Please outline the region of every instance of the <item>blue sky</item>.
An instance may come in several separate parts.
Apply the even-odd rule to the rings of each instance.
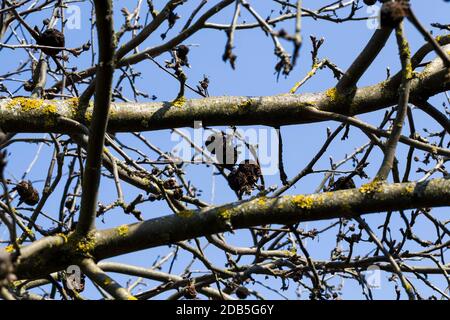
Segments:
[[[187,70],[188,83],[194,86],[206,75],[210,78],[209,94],[213,96],[261,96],[287,93],[296,81],[300,80],[309,72],[311,64],[309,36],[323,37],[325,42],[319,53],[319,58],[327,58],[344,70],[349,66],[374,32],[368,28],[366,21],[337,24],[305,18],[302,22],[303,43],[297,65],[288,78],[274,76],[274,67],[277,61],[274,55],[272,41],[260,30],[243,30],[236,34],[234,53],[238,56],[235,70],[221,60],[227,37],[223,31],[204,30],[187,39],[184,43],[192,45],[189,60],[192,68]],[[326,136],[326,128],[335,129],[338,123],[325,123],[283,127],[285,169],[288,177],[292,177],[304,167],[321,146]],[[135,82],[138,89],[150,95],[156,95],[158,101],[173,100],[177,94],[178,82],[147,60],[132,67],[143,75]],[[188,178],[202,191],[202,199],[209,203],[213,197],[215,205],[237,200],[221,176],[212,179],[212,168],[204,165],[189,165],[186,169]],[[386,67],[390,67],[393,74],[399,70],[399,61],[395,39],[392,35],[388,44],[360,82],[361,86],[377,83],[386,78]],[[353,127],[348,140],[336,139],[324,157],[316,165],[315,169],[329,169],[329,156],[337,162],[367,142],[367,137]],[[7,170],[9,177],[18,179],[28,167],[40,145],[18,144],[8,148],[10,155]],[[441,0],[412,0],[413,8],[424,25],[430,29],[430,22],[446,22],[449,4]],[[66,46],[78,47],[90,39],[90,3],[85,1],[79,4],[82,24],[80,29],[66,30]],[[306,244],[316,259],[328,259],[335,242],[336,228]],[[172,249],[163,247],[110,259],[142,266],[149,266],[160,256]],[[38,158],[27,178],[36,182],[37,188],[42,187],[53,149],[44,145]],[[299,93],[322,91],[335,85],[336,81],[329,70],[323,70],[299,89]],[[0,49],[0,56],[4,62],[0,67],[0,74],[13,70],[26,56],[25,50]],[[303,179],[287,193],[313,193],[324,174],[312,174]],[[131,216],[125,215],[119,209],[108,213],[103,222],[98,221],[98,227],[102,229],[134,221]],[[175,144],[170,138],[170,131],[145,132],[147,138],[162,149],[171,150]],[[156,202],[139,206],[145,219],[170,214],[169,209],[162,203]],[[116,194],[113,182],[103,178],[101,188],[100,201],[105,204],[113,202]],[[424,128],[437,129],[429,117],[418,110],[414,110],[417,131],[425,136]],[[45,206],[44,212],[57,218],[62,187],[62,183]],[[406,22],[406,33],[414,53],[424,42],[420,34]],[[281,281],[257,277],[258,280],[287,296],[294,298],[296,286],[292,281],[287,292],[280,292]],[[361,298],[360,289],[354,281],[345,280],[342,298]],[[183,25],[195,1],[191,0],[176,12],[183,18],[168,34],[169,39]],[[381,290],[374,290],[374,298],[392,298],[394,294],[392,285],[383,277]],[[81,70],[90,65],[91,57],[87,52],[77,58],[71,56],[69,64]],[[272,1],[250,1],[263,17],[267,17],[274,6]],[[382,159],[380,150],[374,150],[366,173],[374,175]],[[162,43],[160,36],[168,26],[164,25],[139,48],[143,49]],[[118,134],[121,141],[147,152],[155,159],[154,155],[129,134]],[[230,243],[245,245],[249,239],[249,231],[241,231],[229,236]],[[173,272],[180,273],[191,258],[191,254],[183,254],[175,261]],[[232,6],[210,21],[229,24],[233,10]],[[384,111],[364,115],[359,118],[376,125],[381,121]],[[225,255],[209,246],[206,252],[208,257],[218,263],[223,260]],[[46,10],[41,13],[34,13],[29,21],[42,27],[42,19],[48,17],[51,11]],[[123,21],[120,11],[124,2],[115,1],[115,22],[118,29]],[[140,191],[123,183],[126,201],[131,201]],[[304,0],[304,6],[311,9],[322,7],[330,1]],[[276,292],[254,285],[267,298],[282,298]],[[431,224],[425,224],[414,231],[425,237],[433,230]],[[367,221],[374,227],[384,222],[384,215],[367,217]],[[329,225],[330,221],[300,225],[305,229],[320,228]],[[278,175],[266,175],[266,185],[280,185]],[[278,24],[276,29],[294,30],[294,20]],[[441,107],[446,98],[442,94],[429,100],[436,106]],[[408,148],[400,144],[397,154],[401,163]],[[399,221],[395,215],[393,225],[393,234],[398,234]],[[191,270],[205,271],[204,267],[196,261]],[[125,284],[129,277],[114,275],[115,279]],[[432,211],[440,217],[449,210],[446,208]],[[96,290],[90,287],[84,292],[87,297],[93,296]],[[156,58],[161,63],[170,58],[168,53]],[[51,226],[48,220],[42,218],[37,222],[46,227]],[[131,89],[124,85],[124,94],[132,99]],[[127,1],[126,6],[131,11],[137,1]],[[199,98],[195,93],[187,91],[187,98]],[[28,72],[16,78],[27,80],[30,76]],[[0,235],[4,240],[8,236],[0,226]],[[159,10],[165,1],[154,1]],[[154,283],[148,282],[143,290],[153,287]],[[342,169],[351,171],[351,162]],[[366,181],[357,178],[355,182],[360,185]],[[443,277],[435,279],[437,283],[443,284]],[[250,21],[250,17],[243,14],[242,20]],[[283,43],[288,51],[292,50],[290,44]],[[420,178],[413,171],[411,180]],[[424,153],[416,151],[416,155],[422,158]],[[362,9],[359,15],[371,13]],[[165,264],[162,270],[167,271],[169,264]],[[361,244],[361,254],[367,253]],[[413,245],[410,249],[421,250]],[[10,43],[18,43],[14,38]],[[439,30],[433,29],[438,36]],[[125,36],[122,41],[130,38]],[[410,129],[406,126],[405,133]]]

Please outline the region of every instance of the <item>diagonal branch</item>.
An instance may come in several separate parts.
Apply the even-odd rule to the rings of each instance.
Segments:
[[[450,59],[447,54],[440,46],[438,42],[431,35],[419,21],[411,7],[409,7],[408,13],[407,17],[409,20],[418,30],[423,36],[431,45],[435,51],[438,56],[442,59],[444,63],[447,68],[450,68]]]
[[[355,220],[359,223],[361,227],[365,229],[369,236],[375,243],[379,249],[381,249],[384,254],[388,259],[391,265],[393,270],[398,276],[410,300],[415,300],[415,296],[413,291],[411,285],[403,274],[401,268],[397,263],[391,253],[387,250],[367,223],[360,217],[356,217]]]
[[[421,110],[426,113],[440,124],[444,130],[446,130],[447,134],[450,134],[450,120],[445,114],[441,112],[427,101],[424,101],[420,99],[418,99],[413,102],[415,106],[416,106]]]
[[[110,277],[91,259],[84,259],[81,263],[81,267],[84,273],[94,282],[109,293],[112,296],[117,299],[124,300],[136,300],[136,298],[130,294],[127,290],[123,288],[114,280]]]
[[[386,180],[393,166],[395,157],[396,150],[401,134],[404,122],[407,112],[408,105],[411,87],[412,71],[410,51],[408,42],[404,34],[403,24],[400,24],[396,30],[396,34],[400,55],[402,67],[402,82],[399,91],[399,100],[396,119],[393,122],[391,134],[386,143],[384,151],[384,156],[383,161],[375,179]]]
[[[359,80],[367,70],[385,45],[390,36],[392,32],[392,28],[384,28],[376,30],[372,37],[366,46],[360,54],[345,73],[336,86],[339,91],[345,91],[355,86]]]
[[[178,6],[185,2],[181,0],[169,0],[165,6],[148,25],[147,25],[135,36],[117,50],[115,58],[118,61],[124,57],[127,54],[136,48],[141,44],[165,21],[166,21],[169,14],[172,11]]]

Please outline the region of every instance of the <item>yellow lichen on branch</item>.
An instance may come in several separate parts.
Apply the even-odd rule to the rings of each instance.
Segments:
[[[266,197],[260,197],[259,199],[258,197],[257,203],[258,205],[263,206],[266,204]]]
[[[360,187],[359,192],[365,194],[372,194],[379,193],[383,191],[383,181],[378,179],[374,179],[373,181],[363,185],[363,186]]]
[[[92,257],[92,252],[95,248],[96,243],[95,242],[95,238],[94,234],[90,234],[85,237],[81,237],[74,233],[74,234],[70,235],[67,237],[67,241],[69,245],[68,247],[71,248],[72,253],[73,253],[87,257]]]
[[[413,77],[413,70],[411,62],[411,53],[408,41],[406,39],[403,35],[401,29],[397,29],[397,34],[403,39],[401,44],[400,53],[402,61],[406,62],[404,73],[405,71],[405,78],[408,79],[412,79]]]
[[[326,97],[327,96],[331,102],[337,102],[338,100],[338,93],[336,88],[329,88],[325,93]]]
[[[218,216],[224,220],[229,220],[231,218],[232,214],[232,210],[225,208],[224,209],[223,207],[218,209]]]
[[[22,97],[18,97],[10,100],[7,104],[7,108],[12,108],[16,106],[20,107],[22,111],[26,112],[38,110],[42,112],[46,115],[52,114],[53,115],[57,114],[58,110],[57,106],[55,104],[47,102],[41,99],[29,98]]]
[[[4,249],[5,252],[10,253],[14,252],[14,247],[11,243],[11,245],[6,246]]]
[[[194,215],[195,211],[191,210],[183,210],[176,212],[176,215],[180,217],[186,218],[190,218],[191,217]]]
[[[117,228],[117,232],[119,235],[120,236],[125,236],[127,235],[129,231],[129,227],[126,225],[122,225]]]
[[[313,207],[314,201],[312,197],[310,196],[300,195],[296,195],[298,196],[294,196],[292,200],[293,204],[300,208],[305,209],[310,209]]]
[[[181,108],[182,107],[185,105],[187,100],[186,99],[184,96],[182,96],[177,98],[173,101],[172,102],[172,106]]]
[[[56,103],[52,103],[41,99],[21,97],[16,97],[7,102],[6,107],[10,109],[16,110],[22,113],[28,113],[33,114],[38,113],[44,117],[46,126],[51,126],[54,122],[55,118],[59,116],[58,112],[58,108]]]
[[[68,242],[68,238],[67,235],[66,235],[62,233],[59,233],[56,235],[62,238],[64,243],[67,243]]]

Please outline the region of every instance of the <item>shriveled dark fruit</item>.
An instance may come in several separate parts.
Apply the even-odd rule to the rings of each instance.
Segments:
[[[242,286],[239,286],[236,290],[235,292],[237,297],[240,299],[245,299],[249,296],[250,292],[249,291],[246,287]]]
[[[200,81],[199,82],[200,85],[202,89],[207,90],[209,86],[209,79],[205,76],[204,75],[204,79]]]
[[[403,19],[408,13],[409,3],[406,1],[403,0],[399,1],[390,1],[383,3],[382,7],[380,11],[380,23],[382,28],[387,28],[385,27],[394,28],[396,27],[401,23]]]
[[[189,47],[185,45],[178,45],[175,50],[178,58],[180,61],[182,66],[187,66],[189,65],[188,60]]]
[[[38,45],[53,47],[59,47],[64,48],[65,46],[65,38],[63,33],[58,30],[51,28],[50,28],[41,33],[38,41],[37,42]],[[41,50],[46,54],[50,56],[54,56],[58,54],[58,53],[62,51],[62,49],[61,49],[42,48]]]
[[[23,85],[23,87],[25,91],[29,92],[33,91],[34,87],[35,89],[35,84],[31,81],[26,81]]]
[[[169,178],[168,180],[164,181],[163,186],[166,189],[172,190],[174,199],[178,200],[182,198],[183,194],[183,190],[181,186],[179,186],[175,178]]]
[[[230,188],[236,192],[241,193],[241,191],[247,187],[248,183],[246,174],[242,172],[238,169],[234,169],[236,170],[231,171],[227,178]]]
[[[178,47],[177,45],[176,51],[179,58],[182,59],[186,57],[190,50],[188,46],[184,45],[179,45]]]
[[[250,194],[254,188],[257,182],[261,176],[261,170],[258,164],[253,161],[247,160],[242,161],[236,169],[232,170],[228,176],[228,182],[231,189],[238,193],[239,199],[244,194]]]
[[[376,0],[364,0],[364,3],[369,6],[373,5],[378,1]]]
[[[18,193],[20,198],[20,202],[23,202],[31,206],[36,205],[39,201],[40,197],[38,191],[35,189],[30,181],[25,181],[23,180],[18,183],[15,188],[16,189]]]
[[[281,29],[278,33],[278,36],[282,38],[286,37],[288,34],[286,30],[285,29]]]
[[[352,178],[344,177],[339,177],[341,178],[337,179],[331,187],[332,192],[333,191],[342,190],[351,189],[355,188],[355,184]]]
[[[246,176],[249,184],[254,185],[258,181],[261,176],[261,171],[260,167],[256,162],[249,160],[245,160],[239,164],[238,170],[244,173]]]
[[[183,291],[183,296],[187,299],[195,299],[197,296],[197,292],[194,285],[190,285],[186,287],[185,287]]]
[[[65,203],[65,209],[66,207],[69,211],[71,209],[74,203],[75,199],[72,197],[69,198],[68,197]]]

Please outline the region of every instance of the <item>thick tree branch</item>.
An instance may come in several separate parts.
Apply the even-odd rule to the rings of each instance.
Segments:
[[[314,107],[319,110],[354,115],[376,111],[398,103],[398,89],[402,79],[396,77],[378,84],[356,90],[352,96],[339,95],[335,89],[330,89],[324,92],[294,95],[290,94],[260,97],[212,97],[188,100],[182,107],[174,106],[169,102],[139,103],[112,103],[108,126],[108,130],[112,132],[141,131],[165,129],[180,127],[192,127],[195,121],[202,121],[205,126],[224,125],[252,125],[256,124],[273,126],[308,123],[322,121],[309,113],[305,106]],[[92,116],[92,106],[88,108],[85,119],[79,119],[76,101],[47,101],[18,98],[13,100],[5,99],[0,101],[0,125],[5,131],[18,132],[60,132],[67,133],[70,128],[57,120],[60,116],[81,121],[90,120]],[[411,99],[417,97],[426,98],[450,89],[450,81],[448,73],[439,62],[426,69],[411,81]]]
[[[287,196],[276,198],[259,198],[249,201],[234,203],[220,207],[205,209],[201,211],[187,211],[177,215],[171,215],[153,219],[143,222],[95,232],[89,238],[84,240],[84,245],[80,248],[78,239],[72,238],[76,235],[46,237],[22,249],[21,259],[17,266],[16,274],[21,278],[37,278],[62,269],[71,262],[74,245],[76,254],[89,254],[97,260],[194,238],[228,231],[231,225],[234,229],[238,229],[267,224],[277,224],[288,225],[299,222],[339,218],[349,218],[377,212],[405,210],[413,208],[450,206],[450,179],[437,179],[419,183],[401,183],[388,185],[377,182],[368,184],[356,189],[307,195]]]

